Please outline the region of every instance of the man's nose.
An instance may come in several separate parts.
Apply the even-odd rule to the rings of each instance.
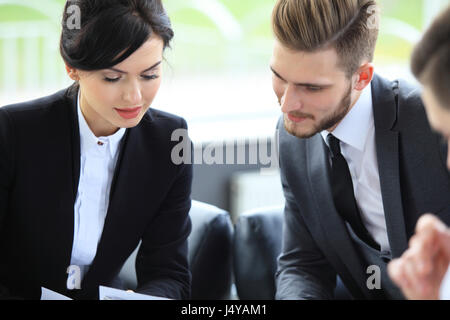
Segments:
[[[287,85],[283,95],[280,101],[282,113],[289,113],[297,110],[301,108],[301,103],[300,98],[294,85]]]

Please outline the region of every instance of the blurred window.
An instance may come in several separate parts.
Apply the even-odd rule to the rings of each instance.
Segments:
[[[175,36],[171,49],[166,50],[165,75],[162,86],[153,107],[181,115],[188,120],[191,136],[195,142],[248,138],[273,135],[280,110],[271,86],[269,63],[272,51],[272,35],[270,21],[274,0],[163,0],[164,4],[172,20]],[[49,94],[70,85],[58,50],[62,11],[65,0],[0,0],[0,106]],[[409,69],[409,56],[422,31],[439,11],[450,2],[449,0],[381,0],[380,35],[375,56],[376,71],[389,78],[402,77],[412,79]]]

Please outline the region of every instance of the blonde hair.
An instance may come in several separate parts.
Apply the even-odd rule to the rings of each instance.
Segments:
[[[330,48],[335,48],[339,58],[340,64],[348,77],[355,73],[362,62],[366,59],[372,62],[378,35],[378,14],[379,10],[375,0],[278,0],[274,8],[272,16],[272,25],[275,37],[284,46],[293,50],[312,52]]]

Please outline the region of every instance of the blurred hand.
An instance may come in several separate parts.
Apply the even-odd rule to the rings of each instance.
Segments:
[[[406,298],[416,300],[438,300],[440,287],[449,266],[450,258],[450,230],[435,216],[430,214],[426,214],[419,219],[416,228],[416,233],[410,240],[409,247],[400,258],[392,260],[388,267],[388,272],[394,283],[399,286]]]

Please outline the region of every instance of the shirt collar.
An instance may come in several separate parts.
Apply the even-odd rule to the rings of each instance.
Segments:
[[[364,150],[366,139],[370,129],[373,124],[372,91],[370,83],[362,92],[357,102],[332,133],[337,138],[341,141],[363,152]],[[329,133],[326,129],[320,133],[327,144],[328,144],[327,137]]]
[[[82,113],[80,105],[80,90],[78,94],[77,105],[77,109],[79,126],[80,134],[80,148],[81,154],[87,154],[85,153],[93,148],[99,148],[99,142],[104,144],[104,146],[108,147],[112,158],[116,155],[120,142],[124,135],[126,130],[125,128],[121,128],[115,133],[107,137],[96,137],[89,127]]]

